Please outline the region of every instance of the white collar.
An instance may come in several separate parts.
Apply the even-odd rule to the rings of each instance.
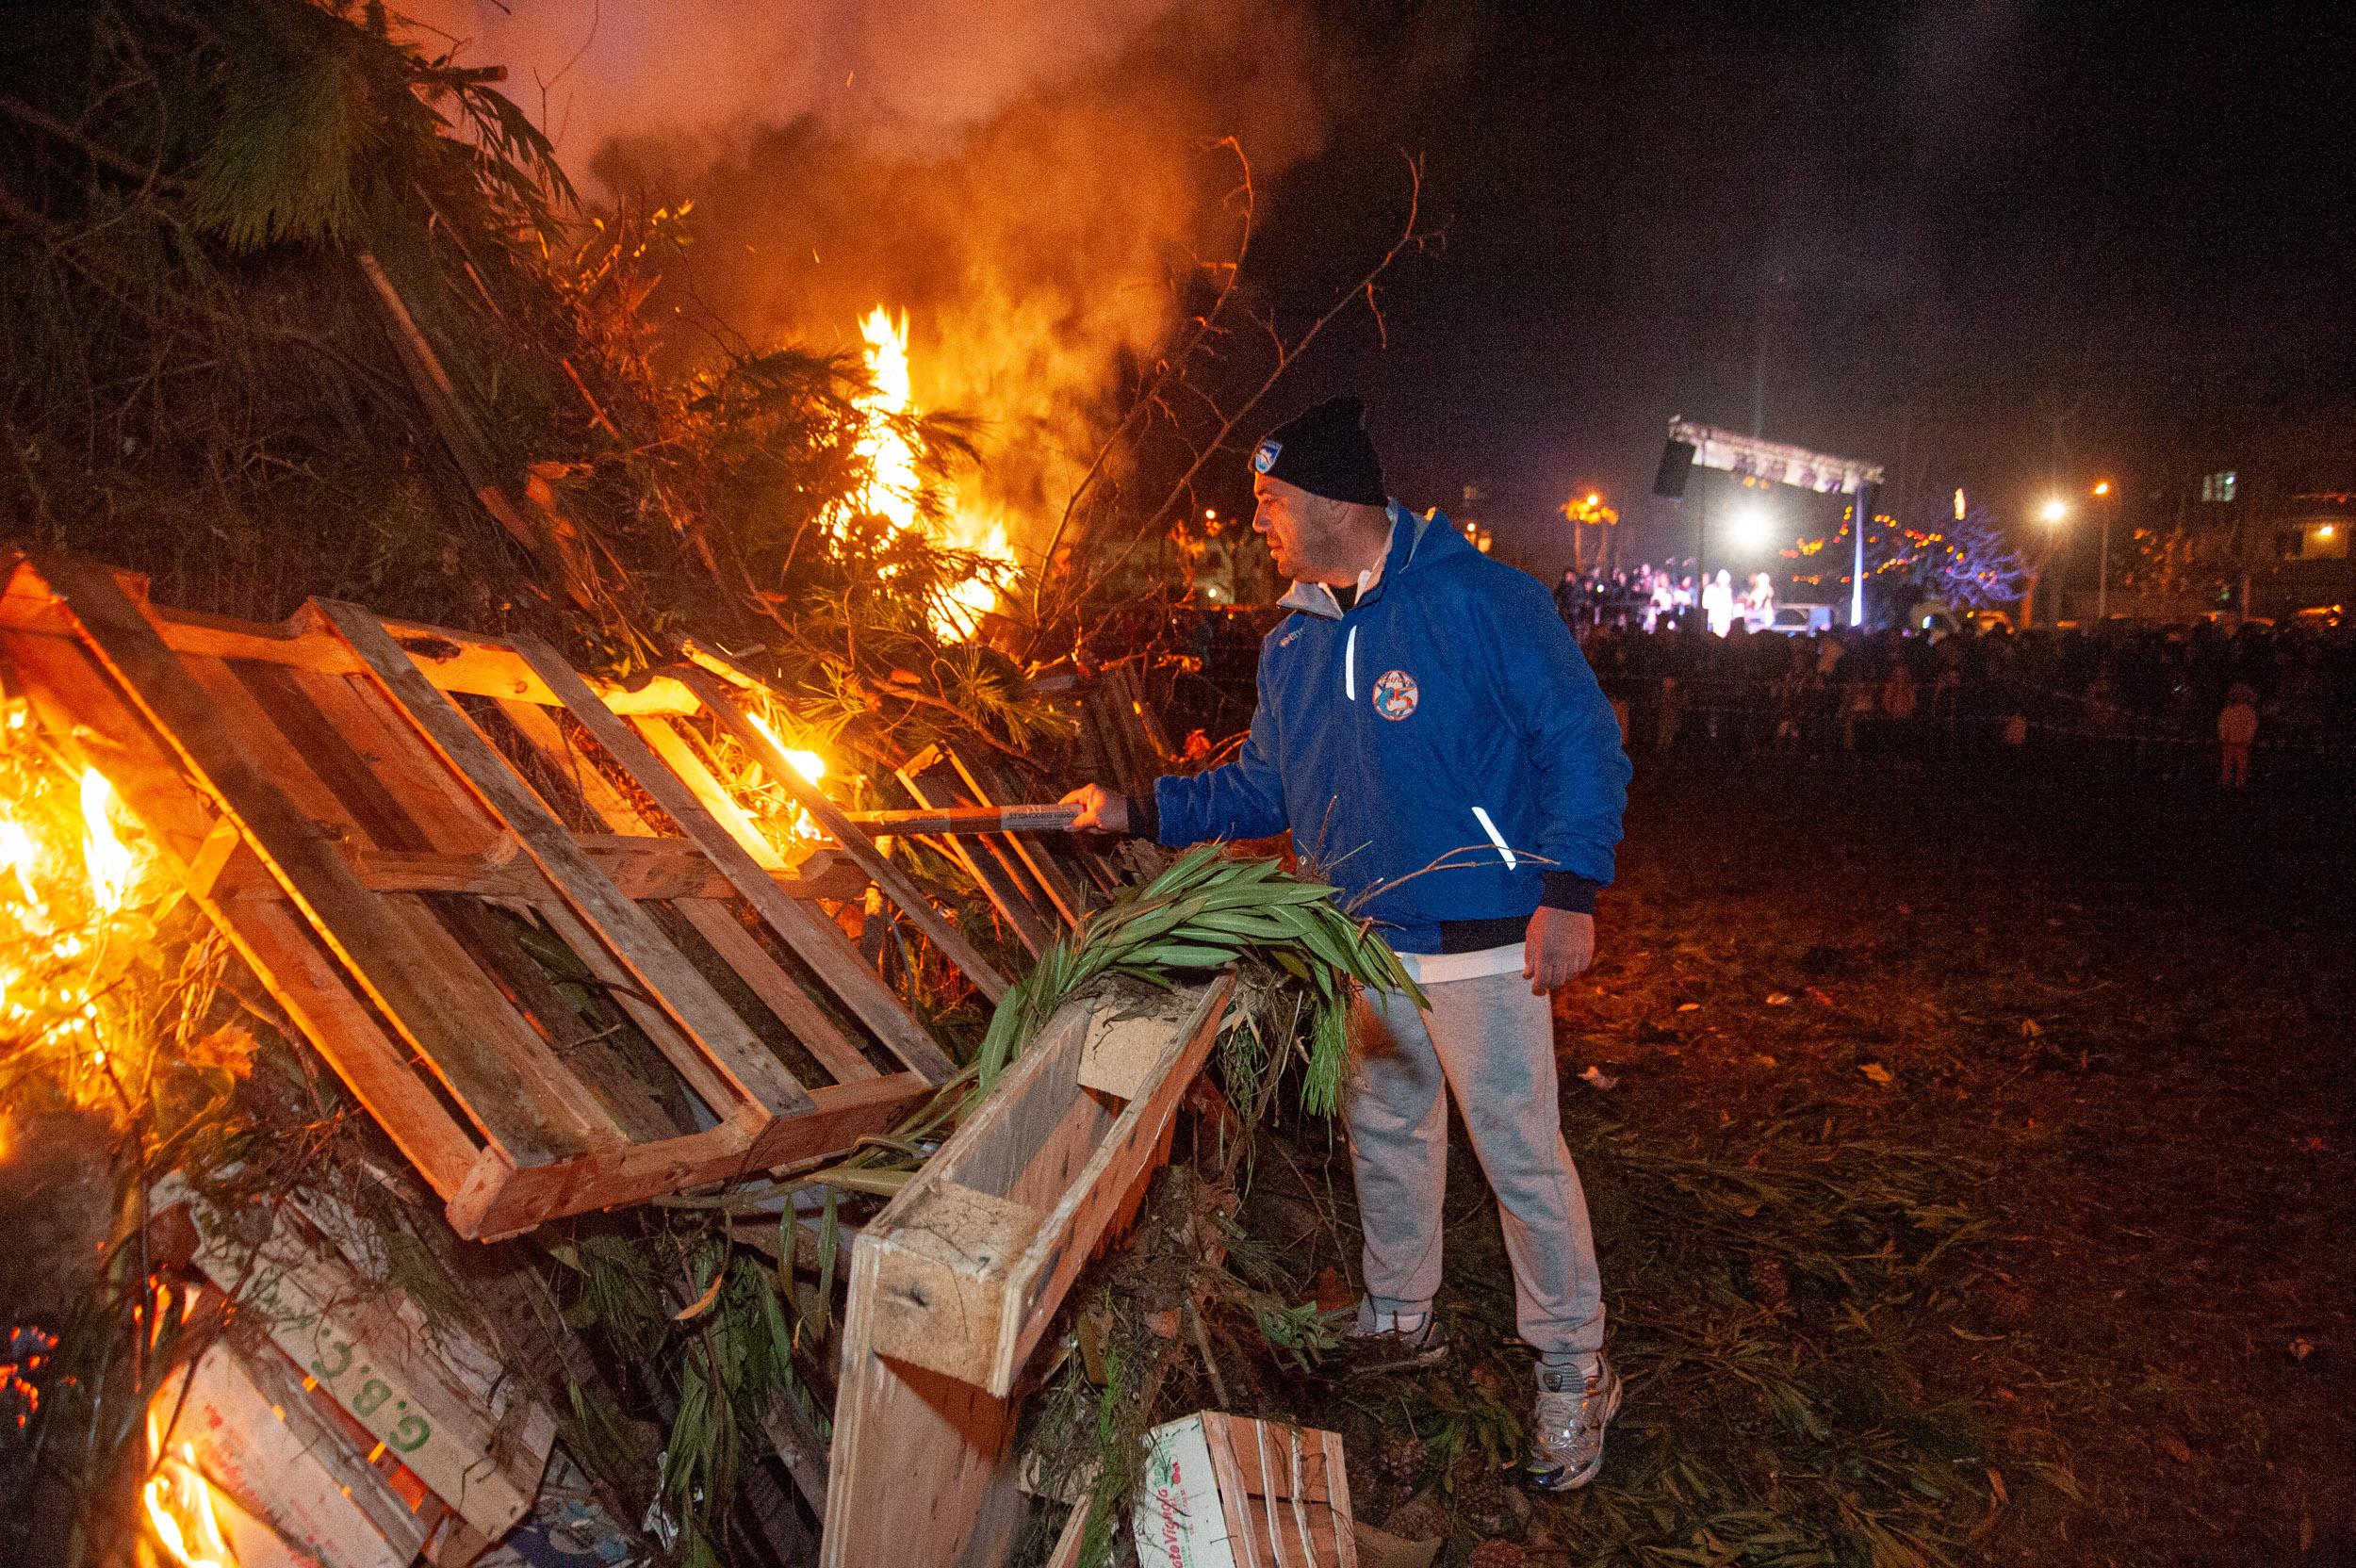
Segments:
[[[1300,611],[1329,619],[1339,620],[1344,612],[1337,596],[1329,585],[1318,581],[1296,580],[1278,602],[1280,607]],[[1397,503],[1391,502],[1393,531],[1372,565],[1357,575],[1354,603],[1363,600],[1366,595],[1382,580],[1388,557],[1395,540],[1398,521]]]

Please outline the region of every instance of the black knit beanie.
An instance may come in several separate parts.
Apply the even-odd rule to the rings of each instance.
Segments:
[[[1364,429],[1365,410],[1359,398],[1344,395],[1317,404],[1269,432],[1254,448],[1251,461],[1254,472],[1285,482],[1315,495],[1345,502],[1383,506],[1388,498],[1378,457]]]

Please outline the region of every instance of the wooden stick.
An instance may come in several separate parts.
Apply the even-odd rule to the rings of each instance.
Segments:
[[[994,1005],[1009,988],[1008,983],[925,898],[901,872],[882,857],[830,799],[800,775],[767,734],[737,709],[715,676],[699,666],[681,670],[679,678],[703,700],[708,710],[761,762],[772,780],[790,793],[957,968]]]
[[[870,835],[973,835],[1032,832],[1070,831],[1080,811],[1080,807],[1053,803],[922,809],[890,809],[843,813],[846,821]]]

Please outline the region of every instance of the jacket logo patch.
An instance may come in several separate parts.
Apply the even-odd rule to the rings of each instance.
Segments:
[[[1283,648],[1290,646],[1301,634],[1303,629],[1297,627],[1279,641],[1278,647]]]
[[[1266,475],[1271,470],[1281,452],[1282,442],[1264,439],[1254,450],[1252,461],[1252,467],[1255,473]]]
[[[1405,720],[1415,711],[1419,702],[1419,688],[1413,677],[1403,670],[1393,669],[1380,676],[1374,683],[1371,695],[1372,707],[1384,718],[1394,721]]]

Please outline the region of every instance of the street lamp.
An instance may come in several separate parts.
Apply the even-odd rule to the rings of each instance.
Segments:
[[[2115,509],[2115,505],[2102,507],[2102,538],[2098,582],[2098,627],[2107,622],[2107,575],[2112,513]],[[2097,499],[2114,500],[2114,487],[2109,480],[2102,480],[2093,486],[2092,494]]]

